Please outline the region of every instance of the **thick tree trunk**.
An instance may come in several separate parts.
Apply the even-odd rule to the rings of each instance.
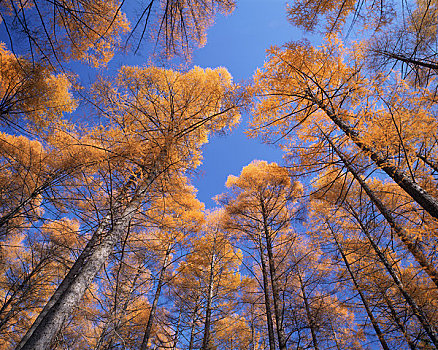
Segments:
[[[384,350],[390,350],[390,349],[385,340],[377,320],[375,318],[371,310],[371,308],[363,292],[361,287],[359,285],[353,272],[343,249],[335,234],[332,230],[329,224],[327,223],[332,233],[332,237],[334,238],[338,252],[340,253],[347,270],[354,285],[354,286],[358,293],[373,327],[381,345]]]
[[[160,272],[159,277],[157,288],[155,293],[152,305],[150,309],[148,320],[146,328],[140,349],[145,350],[148,348],[148,344],[152,329],[153,322],[155,317],[156,310],[161,292],[162,287],[164,283],[164,277],[166,270],[168,266],[168,260],[170,256],[171,249],[171,245],[169,244],[166,250],[165,256],[163,262]]]
[[[68,273],[31,327],[16,348],[16,350],[48,350],[52,341],[61,328],[66,319],[70,316],[73,310],[79,303],[86,290],[111,253],[114,247],[128,227],[130,222],[140,205],[150,186],[157,176],[158,171],[152,171],[146,180],[138,189],[133,197],[126,205],[122,205],[125,195],[122,190],[120,200],[116,200],[111,213],[104,218],[88,243]],[[128,188],[129,182],[124,188]]]
[[[417,256],[423,258],[419,262],[422,267],[423,267],[422,263],[426,265],[425,271],[430,275],[430,273],[435,273],[435,276],[431,276],[432,280],[438,285],[438,275],[434,268],[425,262],[426,259],[422,253],[418,251],[414,244],[408,239],[401,228],[396,223],[387,209],[361,177],[354,169],[349,162],[337,148],[329,138],[325,135],[326,138],[331,145],[333,149],[342,161],[348,170],[364,190],[388,222],[405,245],[417,260]],[[438,349],[438,335],[434,326],[430,324],[426,316],[406,290],[402,282],[378,246],[357,214],[352,206],[349,206],[351,214],[355,217],[363,232],[368,239],[373,249],[394,281],[397,287],[405,299],[412,309],[413,312],[433,343]]]
[[[359,136],[358,132],[348,125],[337,115],[333,109],[325,104],[320,100],[308,89],[306,92],[308,97],[322,110],[323,110],[326,114],[344,133],[348,137],[364,152],[370,157],[373,162],[389,176],[426,211],[434,218],[438,219],[438,200],[407,176],[399,169],[388,162],[386,158],[376,152],[362,141]]]
[[[286,338],[283,326],[283,310],[282,303],[280,298],[277,284],[276,271],[273,251],[272,242],[268,226],[267,219],[267,215],[264,203],[262,198],[260,202],[261,205],[263,221],[263,227],[267,250],[268,256],[268,262],[271,280],[275,318],[277,327],[276,327],[279,345],[280,350],[286,350]]]
[[[270,350],[275,350],[275,339],[273,327],[273,323],[271,309],[269,293],[268,276],[267,268],[262,244],[260,235],[259,238],[259,247],[261,263],[262,271],[263,287],[265,303],[266,315],[267,320],[268,334],[269,346]]]

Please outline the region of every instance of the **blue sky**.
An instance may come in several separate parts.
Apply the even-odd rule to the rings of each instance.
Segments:
[[[205,47],[194,51],[193,64],[201,66],[214,68],[220,66],[226,67],[233,76],[234,81],[238,82],[250,79],[255,70],[263,65],[267,49],[273,45],[280,46],[289,41],[299,39],[304,35],[287,22],[285,8],[287,3],[282,0],[239,0],[235,11],[230,16],[218,16],[214,25],[208,30],[207,43]],[[228,174],[239,175],[242,168],[255,159],[281,162],[282,153],[279,149],[271,145],[262,144],[260,140],[249,139],[243,134],[250,116],[244,115],[238,128],[226,136],[214,137],[204,148],[204,163],[198,170],[198,174],[192,182],[198,190],[198,198],[205,203],[207,208],[214,207],[212,197],[225,191],[224,185]]]

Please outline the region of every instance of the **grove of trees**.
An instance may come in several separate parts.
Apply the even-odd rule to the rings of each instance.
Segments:
[[[74,349],[304,350],[433,349],[438,347],[438,1],[289,0],[284,12],[291,24],[322,40],[298,39],[268,50],[266,60],[248,83],[235,83],[226,68],[190,67],[191,52],[206,43],[206,32],[218,13],[230,14],[240,1],[228,0],[149,0],[135,4],[116,0],[0,0],[0,325],[0,348],[21,350]],[[247,135],[282,148],[284,155],[282,165],[256,159],[225,181],[226,190],[215,197],[216,207],[206,209],[191,181],[201,162],[203,146],[216,134],[229,134],[242,118],[249,119]],[[110,68],[114,56],[140,53],[147,57],[147,65]]]

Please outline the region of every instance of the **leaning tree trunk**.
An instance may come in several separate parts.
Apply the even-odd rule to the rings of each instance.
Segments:
[[[399,316],[398,316],[394,306],[391,300],[387,296],[385,292],[386,291],[382,291],[382,296],[390,311],[390,313],[397,326],[408,344],[411,350],[415,350],[416,346],[409,335],[406,328],[403,324]]]
[[[30,273],[28,273],[18,286],[12,286],[13,292],[3,304],[0,309],[0,334],[7,325],[11,318],[12,318],[16,315],[20,299],[26,299],[26,294],[30,291],[31,280],[34,276],[41,272],[45,265],[50,263],[51,261],[48,256],[44,256],[37,264]]]
[[[384,217],[403,244],[422,268],[429,276],[436,286],[438,287],[438,272],[434,265],[408,236],[403,228],[399,226],[390,212],[379,198],[374,193],[356,171],[348,160],[334,144],[326,134],[320,129],[324,136],[340,159],[347,169],[353,176],[355,178]]]
[[[351,140],[364,152],[370,157],[373,162],[389,176],[417,203],[434,218],[438,219],[438,200],[431,195],[419,185],[413,181],[399,169],[388,162],[386,158],[381,155],[363,142],[360,138],[358,132],[344,122],[336,113],[332,108],[323,103],[323,101],[318,99],[308,88],[306,92],[309,99],[323,111],[344,133]]]
[[[354,285],[354,286],[358,293],[373,327],[381,345],[384,350],[390,350],[389,346],[388,346],[378,323],[371,310],[371,306],[368,303],[367,299],[366,299],[361,287],[359,285],[353,272],[343,249],[335,234],[330,226],[326,221],[327,224],[331,232],[335,242],[338,252],[340,253],[346,268]]]
[[[164,283],[164,277],[166,270],[168,266],[168,260],[170,256],[171,248],[171,244],[169,244],[167,248],[160,273],[157,288],[154,297],[153,303],[150,309],[148,320],[146,328],[142,342],[140,348],[142,350],[146,350],[148,346],[149,339],[151,334],[153,322],[155,317],[156,310],[162,287]]]
[[[352,206],[349,206],[351,213],[356,219],[362,230],[368,239],[373,249],[394,281],[397,287],[405,299],[412,309],[413,312],[435,346],[438,348],[438,335],[434,326],[430,324],[422,310],[418,306],[415,301],[406,290],[402,282],[393,268],[370,234],[358,215],[354,210]],[[324,134],[325,137],[348,170],[364,190],[372,201],[376,206],[403,242],[415,257],[420,256],[422,257],[420,264],[425,262],[425,257],[406,236],[403,230],[396,223],[389,211],[355,170],[350,163],[327,136]],[[430,275],[431,270],[436,273],[435,269],[427,264],[426,265],[425,271]],[[438,279],[434,276],[431,276],[433,281],[437,284]],[[411,250],[413,250],[416,254],[415,256]]]
[[[280,299],[278,287],[277,285],[276,270],[274,262],[274,257],[271,239],[267,221],[267,215],[264,203],[262,198],[260,202],[261,205],[263,221],[263,228],[265,237],[268,256],[268,261],[270,274],[274,308],[275,318],[277,327],[276,327],[279,345],[280,350],[286,350],[286,338],[283,326],[283,310],[282,303]]]
[[[126,196],[124,189],[116,201],[111,213],[104,218],[88,243],[66,276],[16,348],[16,350],[46,350],[50,348],[50,344],[74,309],[78,305],[86,290],[111,253],[114,247],[128,227],[130,222],[155,179],[159,175],[158,166],[148,176],[126,205],[122,204]],[[124,188],[128,188],[131,183],[130,179]]]

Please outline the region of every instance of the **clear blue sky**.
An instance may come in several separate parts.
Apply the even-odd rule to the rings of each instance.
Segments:
[[[287,22],[285,8],[287,3],[282,0],[238,0],[236,9],[230,16],[217,16],[215,24],[208,30],[207,43],[205,47],[194,51],[193,64],[201,66],[214,68],[220,66],[226,67],[232,75],[235,81],[249,80],[257,67],[261,67],[264,62],[267,49],[273,45],[279,46],[291,40],[299,40],[303,34]],[[224,185],[228,174],[239,175],[242,168],[255,159],[274,161],[280,164],[282,155],[281,151],[273,146],[263,144],[258,140],[247,139],[243,132],[247,127],[249,116],[243,115],[240,126],[229,135],[222,137],[214,137],[204,148],[204,163],[199,169],[199,176],[192,181],[198,190],[198,198],[205,203],[207,208],[214,207],[212,197],[225,191]]]

